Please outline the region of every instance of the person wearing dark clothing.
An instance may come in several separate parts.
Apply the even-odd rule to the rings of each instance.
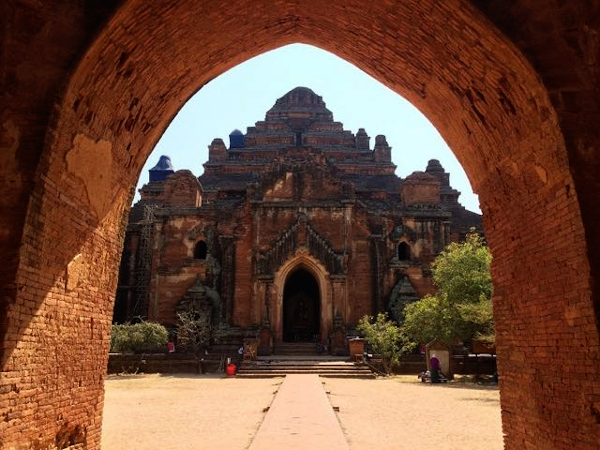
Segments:
[[[431,379],[431,383],[440,383],[440,362],[436,355],[437,354],[432,354],[429,361],[430,363]]]

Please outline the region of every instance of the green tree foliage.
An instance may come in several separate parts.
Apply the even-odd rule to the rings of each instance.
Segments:
[[[361,318],[356,329],[363,334],[366,340],[371,346],[373,353],[381,355],[384,369],[386,373],[391,373],[393,366],[398,365],[400,356],[411,349],[412,345],[403,334],[401,328],[396,325],[394,321],[388,320],[387,313],[379,313],[376,318],[367,315]]]
[[[492,291],[492,283],[490,269],[491,255],[481,236],[473,232],[468,234],[465,243],[451,243],[435,260],[432,266],[434,282],[451,303],[476,303],[482,298],[491,299]]]
[[[432,265],[433,279],[439,291],[434,295],[428,295],[419,301],[409,305],[404,310],[405,320],[403,326],[404,332],[419,342],[423,343],[438,339],[450,344],[459,340],[466,341],[478,339],[493,343],[493,323],[491,297],[493,289],[490,270],[491,255],[482,238],[477,233],[470,233],[464,243],[452,243],[438,256]]]
[[[165,327],[157,323],[149,322],[141,322],[133,324],[114,324],[111,329],[111,341],[110,350],[113,352],[141,352],[164,351],[168,340],[168,333]]]

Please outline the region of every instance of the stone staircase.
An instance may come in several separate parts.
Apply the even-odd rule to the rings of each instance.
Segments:
[[[265,378],[280,377],[290,374],[316,374],[323,377],[350,378],[376,378],[367,365],[349,362],[347,356],[320,355],[316,353],[316,347],[314,343],[279,343],[274,349],[274,356],[260,356],[254,361],[242,361],[237,374],[241,378]]]
[[[292,342],[290,343],[284,342],[276,344],[274,348],[274,355],[297,356],[318,356],[316,349],[316,344],[312,342]]]
[[[308,360],[271,357],[274,359],[265,359],[265,357],[260,357],[255,361],[243,361],[236,375],[240,378],[268,378],[281,377],[291,374],[315,374],[322,377],[339,378],[355,378],[372,379],[376,377],[367,365],[348,362],[347,359],[341,360],[329,360],[324,357],[318,357]]]

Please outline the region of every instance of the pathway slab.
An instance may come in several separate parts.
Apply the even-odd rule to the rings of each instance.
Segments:
[[[254,450],[271,450],[275,448],[281,448],[287,450],[306,449],[317,450],[324,449],[349,450],[348,444],[319,377],[315,375],[305,375],[287,375],[261,425],[249,449]]]

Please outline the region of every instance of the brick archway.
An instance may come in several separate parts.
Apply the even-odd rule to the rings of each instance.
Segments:
[[[306,252],[300,252],[287,260],[275,273],[273,281],[273,289],[271,293],[271,315],[270,320],[273,325],[276,343],[284,341],[284,315],[285,287],[291,275],[298,270],[303,270],[309,273],[315,280],[318,287],[319,304],[318,308],[320,317],[319,320],[319,334],[323,337],[328,336],[331,331],[333,320],[333,315],[332,292],[330,275],[320,262]]]
[[[480,198],[492,253],[503,422],[507,448],[535,447],[540,441],[556,448],[594,448],[599,436],[600,398],[594,384],[599,358],[597,288],[594,284],[598,263],[595,228],[600,218],[591,211],[598,186],[594,149],[600,139],[568,116],[571,103],[592,124],[600,108],[594,93],[585,101],[574,95],[552,96],[519,50],[471,3],[461,0],[408,2],[318,1],[237,1],[226,14],[219,5],[185,0],[160,4],[131,0],[116,9],[39,11],[38,17],[53,18],[87,43],[78,49],[72,36],[55,38],[45,20],[12,15],[15,26],[7,31],[8,63],[31,57],[21,51],[43,43],[51,51],[39,64],[54,69],[31,77],[61,94],[52,113],[44,92],[28,92],[24,66],[34,72],[35,61],[19,65],[2,79],[13,80],[20,110],[8,96],[1,111],[4,183],[4,207],[16,213],[1,218],[7,264],[1,273],[5,293],[2,305],[2,387],[13,403],[0,405],[5,445],[37,442],[42,447],[65,435],[68,442],[86,442],[88,448],[98,448],[108,336],[125,211],[142,164],[174,114],[197,89],[232,66],[269,49],[295,41],[316,45],[349,60],[405,97],[429,117],[457,155]],[[89,35],[83,18],[109,18],[96,36]],[[512,13],[508,9],[497,12],[499,25]],[[32,38],[22,45],[16,41],[29,32]],[[545,83],[562,83],[546,73]],[[44,408],[51,397],[53,405],[69,405]],[[518,34],[518,24],[506,31]]]

